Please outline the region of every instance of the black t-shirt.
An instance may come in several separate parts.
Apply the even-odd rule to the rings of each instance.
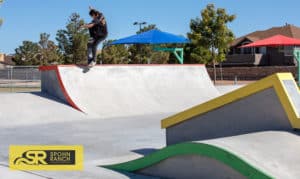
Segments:
[[[97,19],[93,19],[91,23],[96,24],[91,28],[89,30],[90,36],[96,39],[99,38],[107,36],[108,33],[107,28],[107,24],[105,19],[102,13],[100,13],[99,17]]]

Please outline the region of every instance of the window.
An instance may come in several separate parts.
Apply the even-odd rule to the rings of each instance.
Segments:
[[[252,54],[252,48],[241,48],[241,54]],[[252,43],[251,41],[245,41],[241,44],[244,45],[246,45]]]

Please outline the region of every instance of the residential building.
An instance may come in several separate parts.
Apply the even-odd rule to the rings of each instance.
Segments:
[[[0,54],[0,66],[4,67],[8,65],[10,66],[11,65],[15,65],[15,63],[13,61],[13,56],[12,55],[8,55],[1,53]]]
[[[240,48],[240,46],[244,45],[273,36],[278,34],[293,38],[300,39],[300,28],[289,24],[284,25],[286,26],[278,27],[274,27],[266,30],[260,31],[256,31],[238,38],[234,40],[234,41],[230,46],[230,51],[226,58],[226,61],[221,65],[226,66],[295,66],[297,63],[293,56],[292,50],[296,47],[289,46],[291,47],[269,47],[247,48]]]

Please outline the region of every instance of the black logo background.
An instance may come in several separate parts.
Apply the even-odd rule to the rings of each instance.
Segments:
[[[75,165],[75,150],[45,150],[45,151],[47,154],[47,158],[45,160],[48,164],[49,165]],[[68,153],[70,154],[70,158],[67,160],[51,160],[51,155],[54,155],[52,154],[56,152],[57,153]]]

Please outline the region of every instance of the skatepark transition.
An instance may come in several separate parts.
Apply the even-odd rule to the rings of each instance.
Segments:
[[[143,115],[154,114],[162,114],[161,127],[166,133],[166,147],[138,159],[123,163],[107,165],[98,165],[121,173],[128,172],[149,176],[168,178],[297,178],[300,174],[300,141],[299,134],[296,130],[300,128],[300,96],[299,89],[292,75],[288,73],[275,74],[266,78],[221,96],[212,83],[207,73],[205,66],[201,65],[99,65],[90,69],[83,66],[62,66],[50,66],[40,67],[42,74],[42,92],[51,95],[87,115],[103,118],[119,117],[120,121],[123,117],[138,116],[142,121]]]

